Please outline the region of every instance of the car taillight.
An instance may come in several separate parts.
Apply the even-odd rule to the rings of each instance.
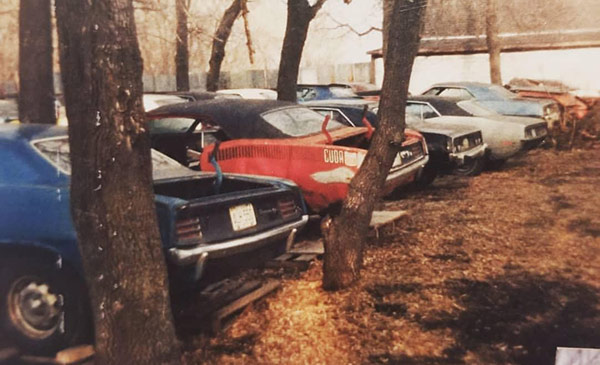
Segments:
[[[178,241],[182,242],[191,241],[196,241],[201,240],[203,236],[201,228],[200,220],[197,216],[193,218],[177,220],[176,225],[176,233]]]
[[[278,200],[278,208],[283,218],[285,219],[295,215],[297,210],[297,207],[295,201],[291,198],[284,198],[286,199],[282,199]]]

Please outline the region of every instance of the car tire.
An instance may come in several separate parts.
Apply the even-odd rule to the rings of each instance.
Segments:
[[[425,166],[414,183],[415,188],[423,188],[428,186],[432,184],[432,183],[438,175],[438,168],[437,164],[436,164],[431,161],[429,161]]]
[[[453,170],[453,175],[464,176],[475,176],[480,174],[485,164],[485,161],[483,157],[478,157],[480,158],[466,160],[463,165],[455,167]]]
[[[497,170],[501,168],[506,162],[508,160],[504,159],[498,159],[494,160],[488,160],[486,164],[487,168],[490,170]]]
[[[54,263],[39,259],[16,259],[3,261],[0,272],[0,329],[9,336],[23,351],[36,354],[51,354],[57,351],[90,338],[91,330],[91,324],[84,286],[77,280],[73,279],[74,275],[67,275],[66,270],[59,270]]]

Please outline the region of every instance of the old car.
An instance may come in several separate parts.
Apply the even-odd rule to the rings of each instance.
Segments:
[[[407,102],[407,114],[410,114],[427,123],[462,125],[474,127],[480,129],[482,133],[483,140],[487,145],[487,151],[486,156],[488,165],[493,168],[502,165],[508,158],[541,145],[545,140],[547,133],[547,124],[538,118],[517,117],[500,115],[486,108],[476,100],[462,100],[458,98],[452,98],[429,96],[410,96]]]
[[[416,130],[425,137],[429,153],[429,161],[416,181],[417,185],[424,186],[430,184],[437,175],[451,172],[461,175],[476,175],[482,170],[484,163],[484,154],[487,146],[482,140],[481,130],[470,126],[435,123],[425,123],[413,116],[407,114],[406,121],[406,126],[411,129]],[[378,119],[376,113],[377,108],[371,109],[364,109],[370,105],[366,102],[358,103],[351,100],[312,101],[304,105],[324,115],[328,115],[333,119],[350,126],[365,126],[364,117],[372,126],[377,127]]]
[[[149,113],[151,137],[159,127],[165,130],[169,126],[174,126],[171,136],[180,135],[179,143],[173,138],[172,148],[189,149],[177,155],[194,154],[189,148],[195,144],[197,151],[202,152],[199,156],[201,170],[213,170],[217,168],[230,172],[283,177],[294,181],[299,185],[311,210],[320,214],[337,205],[346,197],[349,183],[365,157],[372,133],[372,128],[349,128],[338,122],[324,117],[308,108],[288,102],[259,100],[214,100],[209,101],[166,106]],[[415,132],[408,132],[388,176],[383,193],[388,193],[414,180],[428,160],[427,150],[423,137]],[[217,153],[213,155],[216,144],[207,145],[207,140],[219,142]]]
[[[67,130],[62,127],[30,124],[22,125],[0,125],[0,204],[2,211],[0,222],[0,332],[20,345],[24,351],[49,352],[77,342],[90,333],[90,315],[76,235],[71,218],[69,198],[70,162]],[[272,245],[283,246],[309,220],[299,188],[288,180],[268,179],[235,175],[216,176],[212,173],[191,171],[160,153],[152,151],[155,199],[159,227],[172,288],[186,292],[195,286],[202,277],[207,263],[268,248]]]
[[[343,84],[298,84],[296,89],[297,101],[300,103],[316,100],[339,99],[363,99],[354,92],[350,86]]]
[[[473,82],[456,82],[452,83],[441,83],[433,85],[423,93],[423,95],[459,98],[463,100],[476,99],[481,105],[502,115],[519,116],[540,118],[545,120],[550,128],[561,120],[560,108],[558,104],[552,101],[546,100],[536,100],[524,98],[514,93],[499,85]]]
[[[221,89],[216,92],[218,95],[229,96],[246,99],[252,99],[277,100],[277,91],[269,89],[251,88],[246,88],[242,89]]]

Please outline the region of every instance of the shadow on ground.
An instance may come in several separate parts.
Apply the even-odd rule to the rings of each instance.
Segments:
[[[404,355],[378,354],[369,357],[369,363],[404,364],[464,364],[467,353],[476,357],[478,362],[490,364],[514,363],[519,364],[554,364],[556,346],[577,347],[597,347],[600,336],[600,312],[598,307],[600,300],[593,287],[564,279],[551,279],[521,271],[510,271],[506,274],[488,281],[456,280],[444,282],[443,286],[464,310],[458,313],[440,312],[426,318],[415,317],[424,330],[451,329],[456,340],[455,346],[446,349],[444,357],[412,357]]]

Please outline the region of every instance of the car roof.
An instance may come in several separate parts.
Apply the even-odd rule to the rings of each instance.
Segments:
[[[158,108],[148,113],[150,118],[184,117],[196,119],[205,118],[212,124],[220,126],[223,131],[232,139],[245,138],[282,138],[289,137],[265,121],[261,116],[262,113],[273,110],[292,107],[301,108],[304,107],[294,103],[274,100],[248,99],[215,99],[211,100],[168,105]]]
[[[429,89],[436,87],[462,87],[467,88],[471,87],[482,88],[486,88],[492,85],[488,83],[478,82],[460,81],[462,82],[453,82],[437,83],[431,86]]]
[[[66,136],[68,135],[67,128],[62,126],[43,124],[13,124],[10,123],[6,124],[0,124],[0,139],[3,140],[17,141],[18,140],[29,141],[47,138]]]
[[[443,115],[464,116],[473,116],[465,110],[459,107],[457,103],[464,100],[464,99],[452,97],[428,96],[420,95],[418,96],[409,96],[407,100],[410,101],[417,101],[430,103],[436,110]]]

